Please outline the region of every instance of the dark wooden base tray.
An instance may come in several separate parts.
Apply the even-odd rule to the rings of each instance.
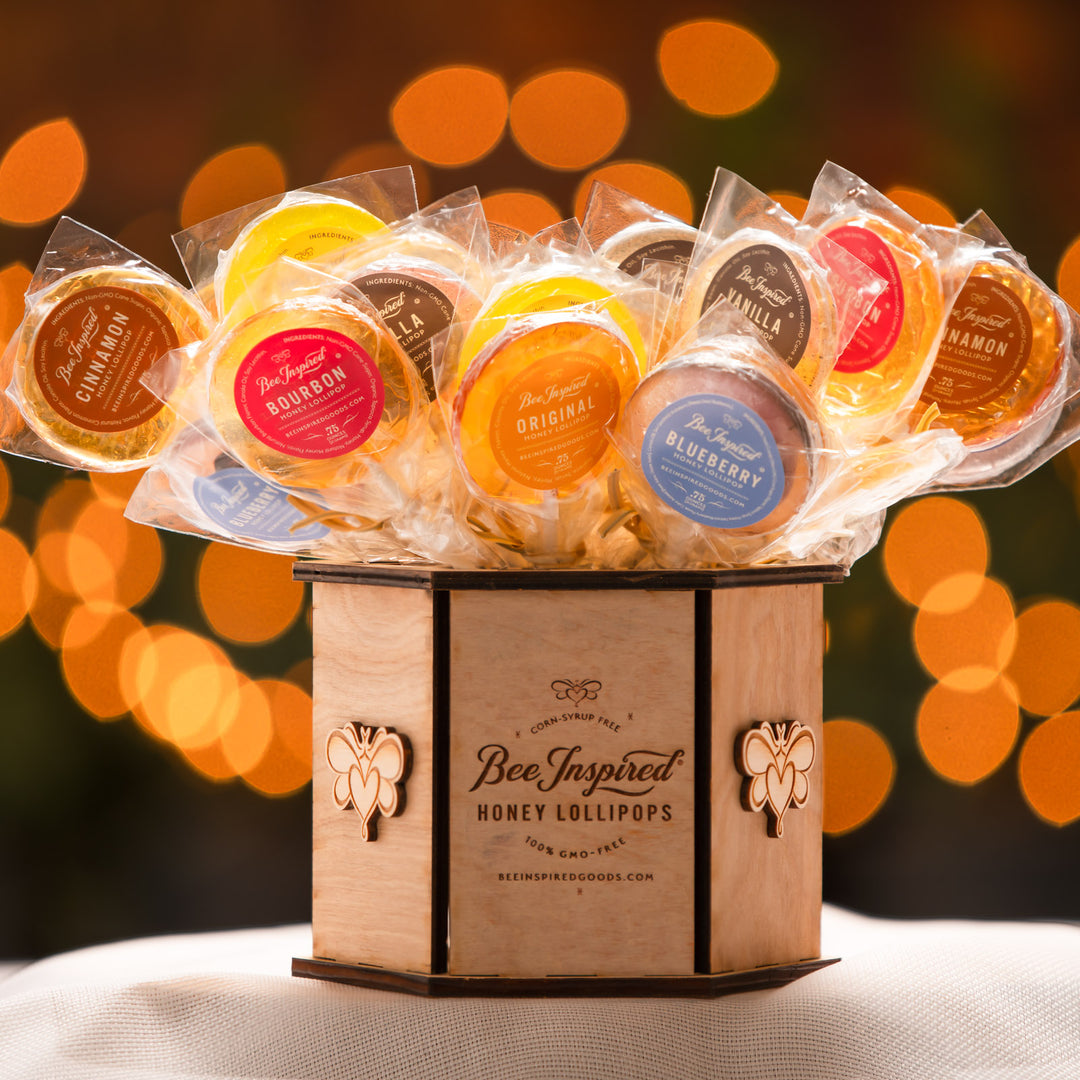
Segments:
[[[582,996],[604,997],[693,996],[713,997],[738,992],[776,988],[837,962],[839,958],[815,959],[720,974],[640,977],[555,976],[542,978],[515,978],[492,976],[429,975],[353,965],[324,959],[294,958],[291,969],[294,976],[327,980],[430,997],[473,996]]]

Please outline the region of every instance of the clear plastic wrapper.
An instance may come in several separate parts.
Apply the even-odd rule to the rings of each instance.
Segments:
[[[307,262],[385,228],[390,223],[417,211],[415,185],[411,167],[401,166],[337,179],[247,204],[174,234],[173,241],[195,290],[215,317],[221,318],[248,289],[260,272],[281,257]]]
[[[154,527],[275,553],[340,562],[408,561],[410,557],[389,530],[365,527],[367,523],[342,514],[325,511],[298,492],[281,488],[252,473],[197,427],[186,426],[154,464],[143,474],[124,511],[129,520]]]
[[[825,561],[848,567],[877,542],[887,506],[913,494],[957,463],[965,454],[959,437],[947,430],[903,433],[869,447],[845,447],[806,386],[760,337],[739,310],[721,298],[675,347],[668,359],[644,378],[627,406],[615,437],[626,465],[622,483],[635,514],[623,510],[619,525],[632,532],[659,566],[740,565],[763,562]]]
[[[935,485],[936,489],[996,486],[1018,480],[1077,437],[1080,431],[1066,406],[1076,395],[1080,385],[1074,312],[1030,270],[1024,258],[1012,248],[987,215],[980,210],[963,225],[963,231],[983,241],[983,246],[965,252],[969,272],[948,314],[942,338],[915,414],[932,428],[949,427],[961,437],[968,452],[965,458]]]
[[[630,502],[640,513],[645,547],[659,566],[742,565],[765,557],[802,514],[820,480],[823,456],[830,451],[829,436],[807,387],[758,335],[749,321],[729,303],[721,299],[679,342],[665,360],[644,377],[628,402],[614,438],[626,465],[622,480]]]
[[[0,419],[0,450],[74,467],[103,471],[121,471],[144,467],[164,449],[178,426],[178,417],[140,383],[141,376],[165,355],[206,335],[208,314],[190,291],[124,246],[65,216],[53,230],[26,294],[24,317],[5,351],[0,370],[8,380],[4,414]]]
[[[759,334],[816,394],[822,389],[839,356],[885,286],[884,279],[844,249],[819,236],[814,229],[801,224],[778,203],[729,170],[717,169],[688,269],[680,303],[678,330],[683,333],[721,297],[739,309],[755,326]]]
[[[499,547],[503,558],[517,557],[539,565],[576,563],[584,554],[586,538],[608,511],[606,479],[615,459],[609,435],[640,376],[639,360],[630,339],[603,302],[498,317],[472,328],[482,333],[483,343],[451,400],[444,400],[447,430],[458,467],[459,506],[471,530],[486,543]]]
[[[435,372],[441,369],[432,352],[454,320],[470,320],[477,315],[491,279],[494,257],[478,192],[472,187],[450,195],[362,241],[337,249],[318,262],[320,267],[350,283],[369,300],[422,374],[430,398],[436,396]]]
[[[342,511],[376,522],[386,520],[405,503],[426,466],[429,403],[419,373],[367,300],[347,283],[302,264],[281,259],[257,279],[242,303],[253,313],[238,322],[220,324],[186,359],[177,351],[154,367],[144,381],[155,394],[169,398],[187,422],[199,426],[246,468],[271,483],[302,492],[325,508]]]
[[[860,178],[832,163],[826,163],[816,180],[802,221],[864,263],[885,280],[886,285],[840,355],[827,382],[823,402],[825,411],[847,443],[866,445],[913,427],[913,415],[943,330],[945,314],[963,281],[963,250],[975,241],[956,230],[922,225]],[[832,249],[821,248],[820,256],[828,265]]]
[[[453,359],[442,379],[447,395],[455,394],[468,370],[494,335],[521,316],[588,306],[606,310],[632,348],[641,374],[645,371],[657,351],[653,336],[658,319],[663,319],[669,301],[647,285],[641,284],[592,254],[588,244],[575,223],[563,223],[516,250],[500,263],[485,302],[472,324],[456,324],[450,337]]]
[[[581,227],[585,237],[595,253],[628,275],[639,276],[647,263],[664,262],[684,269],[689,263],[697,237],[697,231],[693,226],[642,201],[598,179],[591,187]]]

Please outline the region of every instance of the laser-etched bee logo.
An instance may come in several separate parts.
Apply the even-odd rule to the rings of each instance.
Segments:
[[[586,700],[596,700],[603,685],[598,680],[588,679],[578,681],[558,679],[552,682],[551,686],[557,700],[567,700],[577,705]]]
[[[783,837],[783,817],[789,807],[802,808],[809,797],[810,787],[808,774],[816,758],[816,742],[812,731],[797,721],[775,723],[763,722],[738,737],[736,744],[736,765],[746,778],[743,788],[743,804],[747,810],[756,812],[765,810],[768,817],[768,832],[771,837]]]
[[[366,841],[376,840],[377,814],[389,817],[399,813],[404,806],[404,779],[410,763],[410,750],[404,738],[382,726],[377,729],[352,722],[330,732],[326,744],[326,759],[334,773],[333,798],[339,809],[346,810],[352,807],[361,818],[361,838]]]

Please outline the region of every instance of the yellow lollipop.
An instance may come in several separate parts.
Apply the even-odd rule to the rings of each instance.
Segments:
[[[221,261],[216,275],[215,290],[220,310],[225,312],[234,304],[249,282],[256,274],[279,258],[286,257],[305,262],[318,258],[335,249],[386,228],[385,223],[372,213],[349,201],[324,195],[301,193],[287,198],[268,211],[255,218],[242,230]]]
[[[527,277],[499,293],[478,315],[461,348],[458,364],[458,381],[462,378],[469,366],[488,342],[501,332],[509,320],[517,316],[592,304],[608,313],[626,337],[636,359],[639,373],[644,373],[648,364],[647,349],[637,324],[630,310],[607,285],[582,275],[546,273]]]

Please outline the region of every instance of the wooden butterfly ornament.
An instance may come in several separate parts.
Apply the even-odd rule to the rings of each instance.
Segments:
[[[376,820],[379,813],[386,817],[395,815],[403,808],[404,794],[402,783],[409,766],[410,752],[403,738],[384,727],[372,728],[353,722],[330,732],[326,745],[326,758],[334,773],[333,798],[339,809],[354,808],[361,819],[361,838],[366,841],[376,840]]]
[[[755,812],[765,810],[768,820],[768,832],[771,837],[782,837],[784,814],[790,806],[799,808],[806,804],[810,790],[808,774],[816,759],[816,742],[812,730],[797,721],[762,722],[740,736],[736,744],[736,765],[746,778],[743,787],[743,802],[746,809]]]

